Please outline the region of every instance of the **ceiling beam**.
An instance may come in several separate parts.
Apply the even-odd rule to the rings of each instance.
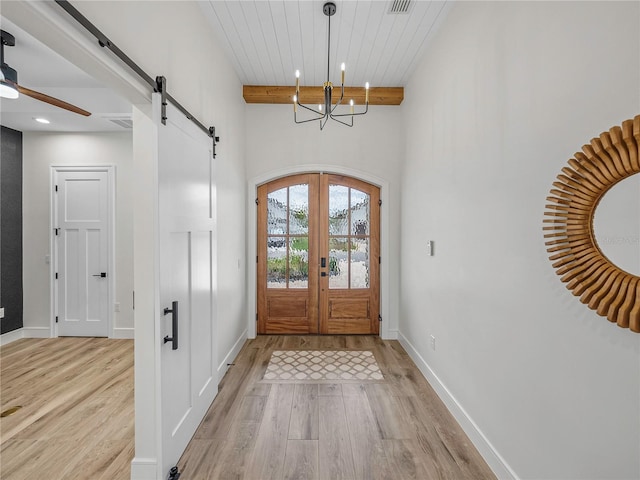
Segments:
[[[277,86],[243,85],[243,96],[246,103],[279,104],[292,104],[295,91],[295,86]],[[404,87],[371,87],[369,94],[369,105],[400,105],[404,97]],[[324,103],[324,92],[322,87],[310,87],[300,86],[300,103],[307,104],[317,104]],[[365,89],[361,87],[345,87],[345,92],[343,104],[348,104],[349,100],[353,99],[355,104],[362,106],[365,102]],[[340,87],[334,86],[334,104],[339,97]]]

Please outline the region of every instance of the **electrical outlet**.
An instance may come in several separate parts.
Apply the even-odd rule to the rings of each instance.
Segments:
[[[431,349],[435,351],[436,349],[436,340],[435,336],[431,335],[430,337],[430,341]]]

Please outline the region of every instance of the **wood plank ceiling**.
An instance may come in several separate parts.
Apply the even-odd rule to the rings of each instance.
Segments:
[[[247,103],[290,103],[294,90],[296,69],[301,71],[300,86],[317,86],[320,94],[327,75],[327,33],[328,17],[321,11],[326,0],[209,0],[200,4],[215,33],[227,52],[243,85]],[[331,19],[330,80],[335,86],[340,84],[340,63],[346,63],[345,86],[362,88],[367,80],[372,86],[370,104],[397,105],[402,101],[404,87],[449,9],[451,2],[443,1],[411,0],[333,0],[338,10]],[[406,11],[394,14],[393,9]],[[354,96],[355,103],[362,103]]]

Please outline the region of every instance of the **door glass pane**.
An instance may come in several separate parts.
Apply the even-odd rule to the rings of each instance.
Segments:
[[[350,255],[351,265],[350,286],[355,289],[362,288],[369,288],[369,264],[370,260],[369,255],[369,238],[351,238],[351,250]]]
[[[349,241],[348,237],[331,237],[329,241],[329,289],[345,289],[349,288]]]
[[[309,204],[308,193],[309,187],[305,184],[290,186],[289,189],[289,234],[304,234],[308,233],[308,226]]]
[[[367,193],[355,189],[351,189],[351,235],[369,235],[369,219],[370,197]]]
[[[287,233],[287,189],[286,187],[267,194],[267,233],[270,235],[282,235]]]
[[[308,288],[308,237],[296,237],[290,239],[289,252],[289,288]]]
[[[348,235],[349,190],[348,187],[337,185],[329,185],[329,235]]]
[[[286,288],[287,268],[286,241],[284,237],[268,237],[267,244],[267,288]]]

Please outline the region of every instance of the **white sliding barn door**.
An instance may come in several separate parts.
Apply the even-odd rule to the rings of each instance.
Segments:
[[[160,344],[160,398],[159,419],[162,447],[160,463],[162,478],[166,478],[169,469],[176,464],[217,393],[217,372],[215,368],[214,307],[215,191],[211,140],[179,111],[168,104],[166,125],[161,125],[160,118],[156,116],[158,138],[159,252],[159,327],[157,340]],[[160,102],[159,94],[154,94],[154,102]],[[154,111],[158,112],[158,105],[154,105]]]

